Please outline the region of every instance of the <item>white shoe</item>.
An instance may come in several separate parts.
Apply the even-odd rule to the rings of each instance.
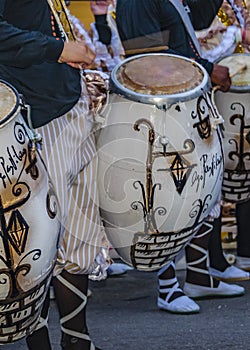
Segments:
[[[246,271],[250,271],[250,258],[246,257],[244,257],[236,256],[236,261],[235,265],[239,268]]]
[[[216,288],[197,285],[186,282],[184,286],[183,290],[185,294],[192,298],[197,298],[216,297],[233,297],[240,296],[244,295],[245,291],[246,290],[242,287],[237,285],[225,283],[221,281],[219,284]]]
[[[163,299],[159,297],[158,296],[158,300],[157,304],[160,309],[163,310],[173,313],[180,314],[189,314],[198,313],[200,309],[199,305],[187,296],[183,294],[183,296],[178,297],[169,303],[168,300],[170,298]]]
[[[189,314],[198,313],[200,309],[199,305],[195,303],[192,299],[185,295],[182,295],[177,297],[171,301],[169,301],[175,292],[179,292],[184,294],[182,289],[179,286],[177,278],[173,277],[174,278],[163,280],[165,279],[158,279],[159,287],[159,293],[166,294],[166,298],[164,299],[159,296],[157,302],[158,307],[163,310],[173,313],[182,314]]]
[[[218,270],[211,267],[209,267],[209,273],[214,277],[217,279],[228,282],[240,281],[244,280],[248,280],[250,279],[250,275],[249,272],[247,272],[233,265],[228,267],[223,272]]]
[[[133,270],[133,267],[128,266],[127,264],[121,263],[113,263],[108,267],[107,272],[108,276],[121,275],[126,273],[127,271],[132,270]]]

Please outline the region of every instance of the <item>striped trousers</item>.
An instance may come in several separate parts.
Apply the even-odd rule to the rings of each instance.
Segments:
[[[56,191],[61,209],[61,222],[63,226],[63,233],[59,250],[58,255],[57,263],[55,267],[55,276],[64,269],[73,274],[90,274],[97,266],[96,257],[102,252],[102,248],[107,249],[107,243],[105,234],[100,221],[97,185],[97,170],[98,162],[96,152],[94,134],[91,132],[93,123],[89,120],[88,105],[86,97],[82,96],[72,110],[63,116],[38,129],[43,139],[42,156]]]

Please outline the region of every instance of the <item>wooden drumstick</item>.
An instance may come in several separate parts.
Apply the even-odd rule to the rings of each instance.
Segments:
[[[239,74],[240,74],[247,69],[247,64],[243,64],[239,66],[236,71],[230,74],[230,78],[231,78]]]

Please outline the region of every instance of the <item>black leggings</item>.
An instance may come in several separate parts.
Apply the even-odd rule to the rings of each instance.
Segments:
[[[243,257],[250,257],[250,199],[249,201],[241,203],[236,204],[236,211],[237,233],[237,255]],[[221,241],[221,217],[214,220],[213,227],[210,238],[209,245],[209,250],[210,266],[219,270],[224,271],[229,265],[224,257],[223,252]]]
[[[236,216],[238,233],[237,236],[237,255],[243,257],[249,257],[250,259],[250,199],[249,201],[241,203],[236,205]]]
[[[221,238],[221,217],[219,218],[214,220],[213,225],[213,229],[210,235],[210,238],[208,248],[209,253],[210,265],[211,267],[221,271],[224,271],[229,265],[223,253]]]

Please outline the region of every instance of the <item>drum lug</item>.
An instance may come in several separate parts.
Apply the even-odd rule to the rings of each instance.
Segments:
[[[23,104],[24,107],[27,111],[27,118],[29,129],[30,129],[32,133],[31,142],[32,144],[31,149],[35,149],[34,150],[37,148],[41,149],[42,139],[41,135],[33,128],[31,117],[31,109],[30,105],[26,104]]]
[[[224,120],[220,115],[219,118],[213,119],[211,123],[212,129],[215,130],[218,128],[218,125],[224,124]]]

